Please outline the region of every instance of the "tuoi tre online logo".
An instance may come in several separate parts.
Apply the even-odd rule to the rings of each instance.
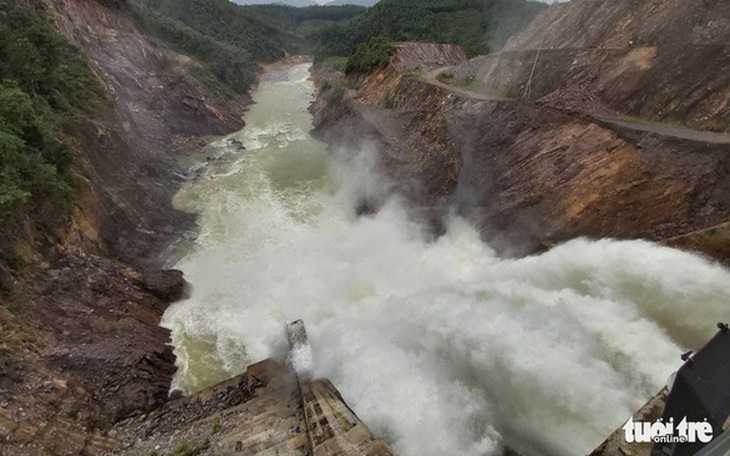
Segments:
[[[713,437],[713,432],[712,425],[706,421],[700,422],[687,421],[685,416],[675,428],[673,417],[666,424],[661,419],[656,422],[635,422],[632,416],[623,427],[625,435],[626,442],[631,443],[694,443],[698,442],[707,443],[711,441]]]

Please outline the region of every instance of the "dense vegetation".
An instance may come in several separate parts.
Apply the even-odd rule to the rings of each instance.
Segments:
[[[203,0],[199,1],[177,0],[150,1],[146,0],[130,0],[131,12],[134,21],[142,31],[176,51],[193,57],[203,65],[204,74],[199,75],[203,81],[209,83],[218,94],[227,97],[236,92],[246,92],[255,80],[259,69],[258,62],[276,59],[284,52],[277,41],[279,37],[271,28],[257,20],[246,15],[239,17],[235,14],[240,8],[225,0]],[[227,23],[229,21],[239,24],[237,28]],[[249,30],[242,34],[240,29]],[[265,34],[270,34],[271,38],[267,39]]]
[[[72,156],[65,134],[72,132],[94,115],[98,114],[103,105],[101,91],[94,76],[80,52],[54,31],[40,0],[0,0],[0,267],[17,265],[18,261],[13,252],[13,241],[26,223],[56,224],[67,211],[73,190],[70,168]]]
[[[280,59],[284,54],[313,53],[317,63],[335,57],[349,57],[348,71],[366,72],[387,62],[394,41],[423,41],[460,44],[472,56],[489,53],[501,47],[511,35],[523,29],[546,5],[540,2],[528,0],[382,0],[370,9],[357,6],[316,6],[301,8],[274,4],[242,6],[226,0],[128,0],[132,6],[134,19],[144,30],[181,52],[191,55],[201,61],[219,81],[236,91],[245,91],[256,77],[257,63]],[[125,0],[98,0],[117,4]]]
[[[289,31],[274,25],[248,12],[244,8],[227,0],[140,0],[135,3],[145,5],[148,13],[153,12],[178,22],[206,37],[220,43],[234,46],[248,53],[254,61],[271,61],[282,57],[285,49],[291,52],[297,52],[300,41],[298,37]]]
[[[308,37],[311,32],[324,25],[339,24],[345,25],[353,18],[365,12],[366,8],[352,5],[340,6],[314,6],[302,8],[297,8],[281,5],[273,4],[269,5],[258,5],[244,6],[243,10],[283,29],[291,31],[301,37]]]
[[[295,8],[279,5],[262,5],[258,6],[246,6],[246,10],[287,30],[293,30],[307,47],[307,51],[317,56],[347,56],[351,51],[350,45],[342,40],[342,35],[350,23],[352,19],[362,14],[367,9],[359,6],[317,6],[302,8]]]
[[[386,67],[395,51],[394,43],[385,37],[377,37],[368,42],[359,44],[356,50],[348,59],[345,70],[346,73],[367,73],[377,68]]]
[[[361,13],[365,8],[349,6],[296,8],[278,5],[240,6],[226,0],[129,0],[128,5],[135,21],[142,30],[179,52],[192,56],[205,65],[205,69],[224,85],[223,91],[245,92],[255,80],[261,62],[270,62],[283,57],[285,53],[296,54],[310,53],[320,38],[319,30],[334,25],[342,25]],[[99,0],[106,2],[123,2],[123,0]]]
[[[363,45],[371,47],[376,38],[398,41],[423,41],[460,44],[470,56],[489,53],[499,49],[511,35],[522,30],[546,5],[540,2],[524,0],[422,0],[418,1],[404,0],[382,0],[346,26],[335,25],[319,31],[322,35],[315,56],[319,61],[332,56],[350,56],[361,50]]]

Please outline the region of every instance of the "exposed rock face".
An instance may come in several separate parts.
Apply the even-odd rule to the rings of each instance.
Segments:
[[[336,105],[327,102],[326,91],[316,106],[317,131],[324,139],[334,143],[365,136],[378,145],[383,173],[391,178],[392,186],[426,208],[449,206],[472,217],[482,229],[484,236],[511,253],[526,253],[545,243],[552,243],[578,236],[662,239],[687,233],[726,221],[730,215],[730,156],[723,136],[718,144],[621,126],[582,115],[565,113],[521,100],[491,100],[457,89],[451,91],[396,70],[392,66],[368,76],[357,93]],[[385,99],[392,100],[392,109],[385,108]]]
[[[727,145],[714,145],[618,129],[576,118],[553,115],[547,123],[542,109],[519,106],[506,119],[515,136],[504,138],[509,132],[499,132],[497,142],[481,136],[470,149],[462,149],[462,157],[471,164],[463,169],[459,189],[467,199],[466,208],[472,205],[480,212],[479,220],[485,220],[486,226],[503,233],[510,240],[533,242],[539,240],[559,241],[578,236],[660,239],[692,231],[727,220],[730,208],[726,193],[729,186]],[[485,110],[466,131],[489,131],[496,116],[489,110]]]
[[[99,433],[129,414],[152,410],[166,401],[171,377],[175,370],[173,353],[167,343],[170,333],[157,325],[168,301],[156,297],[150,290],[156,290],[161,297],[168,298],[181,295],[184,284],[178,271],[143,273],[110,260],[90,255],[54,251],[48,251],[40,268],[25,273],[23,292],[10,297],[7,306],[0,307],[3,337],[0,349],[3,359],[0,365],[0,429],[4,450],[13,455],[58,454],[82,454],[87,445],[107,441]]]
[[[87,151],[77,161],[80,173],[88,179],[66,243],[80,241],[83,248],[96,247],[126,261],[137,262],[142,258],[155,258],[164,239],[191,226],[192,217],[174,210],[171,205],[172,197],[183,181],[175,156],[200,148],[204,141],[199,137],[234,131],[243,126],[242,115],[249,100],[241,95],[226,103],[216,101],[201,84],[190,75],[190,70],[198,64],[187,57],[151,44],[123,14],[106,8],[94,0],[47,0],[59,29],[65,36],[84,50],[114,105],[113,122],[101,123],[86,137],[77,139],[80,150]]]
[[[174,156],[198,148],[204,141],[198,136],[227,132],[240,128],[247,99],[241,96],[224,105],[213,100],[202,85],[189,76],[190,67],[196,64],[187,58],[151,44],[126,17],[91,0],[47,0],[48,10],[61,31],[87,53],[92,67],[106,89],[112,107],[106,117],[96,120],[72,139],[79,192],[72,215],[62,233],[29,233],[37,244],[19,246],[28,266],[16,275],[13,291],[0,297],[0,455],[87,455],[104,453],[116,445],[115,437],[105,432],[122,418],[156,409],[167,400],[169,386],[175,369],[168,331],[158,326],[166,305],[184,295],[185,282],[180,271],[159,271],[158,254],[167,240],[193,227],[193,217],[173,210],[170,199],[184,180]]]
[[[730,41],[730,20],[727,3],[722,0],[667,0],[663,1],[595,0],[574,0],[569,3],[556,4],[545,10],[521,33],[512,37],[505,46],[504,50],[572,48],[623,48],[632,44],[680,46],[686,44],[712,44],[727,45]]]
[[[710,257],[718,259],[725,264],[730,264],[730,222],[726,222],[718,225],[681,236],[668,239],[664,242],[668,245],[689,250],[701,252]]]
[[[525,95],[544,104],[574,111],[603,114],[616,112],[651,120],[727,130],[730,122],[730,3],[720,0],[672,0],[659,2],[627,0],[575,0],[569,3],[555,4],[541,13],[522,33],[511,38],[499,54],[476,58],[466,67],[454,71],[463,78],[471,78],[496,92],[512,96]]]
[[[446,44],[424,43],[410,43],[407,42],[395,44],[396,51],[390,63],[398,71],[406,71],[416,69],[424,70],[428,69],[461,64],[466,61],[466,55],[463,49],[458,46]]]

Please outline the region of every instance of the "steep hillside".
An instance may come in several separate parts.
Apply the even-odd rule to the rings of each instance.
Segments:
[[[730,4],[723,1],[701,0],[652,2],[585,0],[576,0],[569,3],[557,4],[540,14],[524,32],[510,39],[500,53],[479,58],[452,72],[476,90],[491,91],[512,97],[523,96],[560,109],[587,112],[605,116],[627,116],[715,131],[727,130],[730,125]]]
[[[531,57],[519,63],[509,57],[511,51],[460,63],[457,50],[444,47],[438,57],[419,44],[399,44],[390,66],[351,83],[340,98],[324,89],[315,107],[319,135],[333,144],[345,143],[357,147],[351,138],[367,137],[380,153],[382,173],[391,177],[393,189],[408,196],[438,228],[439,218],[454,210],[470,218],[481,227],[483,237],[507,254],[525,254],[575,236],[668,239],[723,223],[730,219],[728,135],[629,121],[624,122],[603,118],[578,106],[564,107],[573,99],[556,91],[554,103],[540,98],[536,104],[514,92],[495,89],[505,80],[526,82],[537,52],[525,51]],[[699,86],[710,80],[718,88],[729,72],[697,71],[692,81],[680,77],[686,66],[665,64],[663,77],[677,83],[663,86],[663,96],[655,90],[655,103],[667,106],[666,116],[682,116],[682,107],[674,101],[684,87]],[[550,76],[534,76],[533,95],[549,83],[567,93],[584,90],[569,74],[544,71]],[[572,51],[572,58],[554,59],[550,51],[543,52],[534,74],[574,59],[577,51],[590,56],[595,50]],[[728,263],[730,250],[696,240],[684,242]],[[485,78],[480,86],[465,76],[464,69],[485,68],[489,58],[498,62],[495,69],[478,73]],[[697,90],[695,108],[714,105],[717,92]],[[644,95],[630,91],[632,79],[619,77],[632,100],[644,99]],[[576,8],[578,16],[585,2],[578,1],[558,6],[562,10]],[[627,48],[624,55],[644,52],[643,48]],[[545,20],[547,13],[529,27],[528,32]],[[617,107],[633,112],[629,101]],[[649,84],[650,76],[640,73],[643,83]],[[363,206],[377,209],[377,200]],[[640,2],[639,10],[655,2]],[[670,28],[663,28],[667,37],[675,32]],[[716,30],[713,36],[722,36],[722,30]],[[688,4],[685,15],[694,10]],[[662,35],[657,24],[655,36]]]
[[[207,0],[203,1],[181,0],[169,0],[157,1],[141,0],[140,3],[150,10],[177,21],[204,35],[246,51],[250,54],[250,59],[256,62],[272,61],[283,57],[285,52],[294,53],[300,52],[302,47],[297,36],[289,30],[278,28],[262,18],[251,14],[246,10],[227,0]]]
[[[180,271],[160,271],[160,254],[170,241],[195,236],[193,217],[172,208],[172,198],[186,178],[177,158],[200,148],[208,136],[228,133],[243,126],[242,115],[250,101],[246,92],[256,80],[259,65],[308,46],[302,36],[225,0],[146,2],[132,0],[0,0],[0,204],[0,437],[3,454],[28,455],[104,454],[120,443],[112,426],[131,415],[145,414],[166,402],[175,367],[168,331],[158,326],[167,305],[183,296],[186,284]],[[358,6],[299,11],[293,19],[317,27],[346,19],[362,10]],[[130,442],[140,437],[130,433]]]
[[[77,227],[95,226],[94,234],[77,233],[72,237],[102,237],[96,240],[103,248],[128,261],[155,255],[149,248],[168,236],[173,227],[183,227],[186,217],[172,210],[170,199],[181,182],[174,155],[197,148],[201,143],[195,136],[223,133],[242,126],[241,118],[247,99],[241,95],[228,102],[221,102],[209,94],[205,86],[191,76],[198,64],[189,58],[152,44],[135,26],[127,16],[91,0],[71,2],[51,0],[50,4],[54,20],[64,35],[83,49],[93,69],[103,83],[114,108],[115,118],[111,123],[98,125],[97,131],[76,139],[80,150],[98,152],[81,154],[78,161],[90,187],[90,198],[98,202],[95,207],[79,209]]]
[[[159,252],[173,236],[182,236],[194,226],[191,216],[173,210],[170,199],[184,179],[175,157],[200,147],[203,135],[220,134],[239,128],[248,99],[242,94],[221,102],[204,84],[192,76],[201,64],[152,42],[137,29],[126,13],[92,0],[30,0],[26,2],[1,2],[0,48],[3,55],[0,118],[2,177],[35,176],[33,168],[14,160],[5,160],[8,151],[20,150],[27,157],[47,157],[38,167],[44,180],[32,184],[32,193],[20,186],[13,196],[41,198],[37,207],[52,203],[53,212],[21,214],[11,237],[18,259],[6,273],[6,285],[0,292],[0,435],[3,455],[85,454],[85,448],[106,445],[101,433],[126,416],[151,410],[166,400],[174,366],[168,331],[158,326],[166,305],[182,296],[185,284],[179,271],[159,271]],[[32,194],[54,184],[57,175],[71,188],[61,204],[48,193]],[[6,180],[2,181],[1,205],[5,203]],[[26,39],[16,39],[17,33],[27,33]],[[19,70],[30,71],[28,79]]]
[[[341,32],[347,28],[352,19],[360,15],[366,10],[362,7],[353,5],[337,6],[314,6],[299,8],[277,4],[269,5],[251,5],[243,8],[246,12],[258,17],[282,30],[286,30],[297,36],[296,47],[291,46],[290,53],[297,49],[302,53],[317,56],[336,54],[338,49],[343,49],[344,43],[338,42],[341,38]]]
[[[509,40],[503,50],[540,49],[601,48],[622,48],[632,44],[638,46],[665,46],[669,48],[680,48],[688,44],[701,45],[727,45],[730,40],[730,18],[727,14],[727,3],[722,0],[670,0],[659,2],[633,2],[626,0],[574,0],[569,3],[558,3],[541,13],[526,29]]]
[[[59,37],[45,19],[39,5],[25,6],[9,1],[1,1],[0,8],[3,18],[0,28],[0,159],[0,292],[8,287],[5,271],[22,264],[15,243],[35,227],[58,224],[69,213],[69,202],[74,192],[73,174],[70,165],[73,158],[72,150],[65,132],[78,133],[88,126],[92,117],[105,115],[103,96],[83,56],[72,46]]]
[[[328,29],[345,27],[350,19],[361,14],[365,9],[357,6],[314,6],[303,8],[281,5],[260,5],[240,6],[228,0],[166,0],[162,1],[142,0],[120,0],[118,9],[131,18],[136,26],[153,40],[175,51],[191,57],[202,65],[191,68],[197,79],[203,82],[220,99],[230,99],[234,93],[246,93],[255,82],[261,63],[270,63],[290,55],[311,55],[327,38]]]

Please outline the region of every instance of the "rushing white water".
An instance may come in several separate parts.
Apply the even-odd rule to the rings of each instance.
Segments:
[[[177,265],[193,285],[192,297],[169,308],[162,324],[172,329],[179,368],[176,385],[192,391],[242,371],[248,363],[287,353],[283,324],[297,318],[305,321],[312,348],[314,375],[329,377],[364,421],[403,455],[495,455],[504,443],[525,454],[561,456],[587,454],[665,383],[668,376],[680,366],[679,354],[686,348],[698,348],[714,333],[715,322],[729,319],[730,273],[698,257],[645,242],[571,241],[539,256],[510,260],[499,259],[473,228],[458,217],[450,221],[446,235],[430,242],[396,199],[389,202],[376,216],[358,218],[353,208],[360,195],[380,188],[370,171],[374,160],[366,149],[341,154],[352,159],[329,157],[322,144],[310,138],[311,118],[306,110],[313,92],[306,65],[291,67],[285,80],[265,80],[257,90],[246,128],[228,139],[239,139],[247,149],[239,151],[225,139],[204,153],[218,158],[209,162],[205,173],[176,196],[177,206],[200,214],[200,237]]]

